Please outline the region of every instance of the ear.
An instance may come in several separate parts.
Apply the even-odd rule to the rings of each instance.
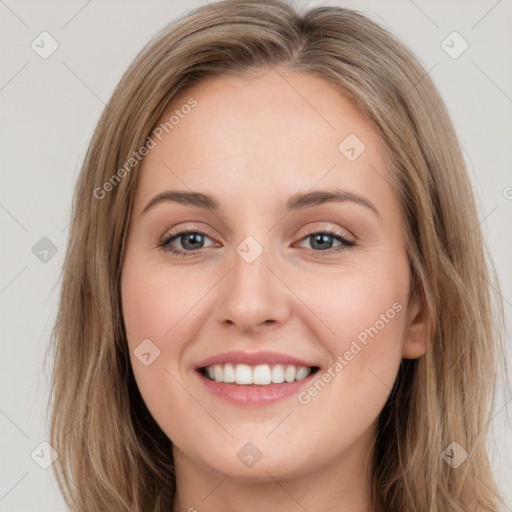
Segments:
[[[407,330],[405,334],[403,349],[403,358],[408,359],[416,359],[425,354],[427,341],[427,315],[423,293],[416,292],[410,302],[407,313]]]

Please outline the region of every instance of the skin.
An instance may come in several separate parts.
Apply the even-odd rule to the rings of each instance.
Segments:
[[[195,509],[201,511],[369,511],[369,464],[378,416],[390,393],[402,358],[418,358],[426,351],[424,308],[419,301],[408,303],[410,278],[400,206],[388,179],[381,139],[370,122],[335,86],[311,75],[264,69],[256,77],[218,77],[195,85],[177,95],[162,118],[163,122],[192,96],[199,102],[144,158],[130,223],[122,275],[122,304],[134,374],[147,408],[174,445],[177,481],[175,512]],[[403,307],[308,404],[299,403],[296,396],[262,407],[239,407],[210,394],[193,370],[195,364],[205,358],[228,350],[272,350],[316,362],[324,373],[366,327],[372,326],[395,302]],[[285,203],[294,193],[335,187],[365,197],[379,213],[353,201],[330,202],[285,214]],[[221,206],[217,213],[174,202],[162,202],[142,214],[144,207],[155,195],[169,189],[213,194]],[[185,258],[173,255],[157,245],[165,236],[191,228],[206,235],[196,246],[199,253]],[[355,161],[349,161],[337,146],[350,134],[356,134],[367,148]],[[159,357],[146,367],[134,355],[134,350],[147,337],[160,349]],[[264,252],[250,264],[235,251],[248,235],[256,239]],[[346,248],[334,237],[320,250],[310,235],[335,230],[357,244]],[[249,440],[263,454],[253,467],[243,465],[236,454]],[[187,236],[173,241],[172,247],[186,252]]]

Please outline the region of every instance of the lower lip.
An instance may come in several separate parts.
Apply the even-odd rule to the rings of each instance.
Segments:
[[[289,383],[262,385],[240,385],[233,383],[223,383],[211,380],[198,371],[199,378],[210,392],[231,403],[240,406],[254,406],[269,405],[298,394],[301,388],[309,384],[312,379],[317,372],[311,374],[302,380]]]

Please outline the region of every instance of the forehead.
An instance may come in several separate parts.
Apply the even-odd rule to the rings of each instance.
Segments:
[[[339,87],[314,75],[282,71],[264,70],[260,74],[244,77],[227,76],[208,78],[180,92],[173,100],[159,121],[161,138],[151,136],[156,145],[143,160],[137,196],[139,203],[166,188],[201,191],[224,198],[234,204],[241,195],[249,202],[254,201],[262,207],[269,201],[277,201],[281,195],[286,198],[293,193],[314,188],[345,187],[353,191],[379,195],[392,193],[386,175],[383,144],[374,126]]]

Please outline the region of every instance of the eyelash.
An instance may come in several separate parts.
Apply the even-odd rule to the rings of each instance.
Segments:
[[[310,255],[317,256],[326,256],[346,250],[356,245],[354,241],[348,239],[339,233],[332,230],[326,229],[327,230],[314,231],[304,236],[301,241],[306,239],[314,235],[322,234],[331,236],[342,243],[338,248],[332,248],[324,251],[312,249],[309,251]],[[211,238],[204,233],[198,230],[189,229],[172,234],[165,238],[157,245],[165,251],[177,256],[184,257],[194,256],[203,249],[188,251],[184,251],[170,247],[171,242],[183,236],[191,234],[199,234]]]

